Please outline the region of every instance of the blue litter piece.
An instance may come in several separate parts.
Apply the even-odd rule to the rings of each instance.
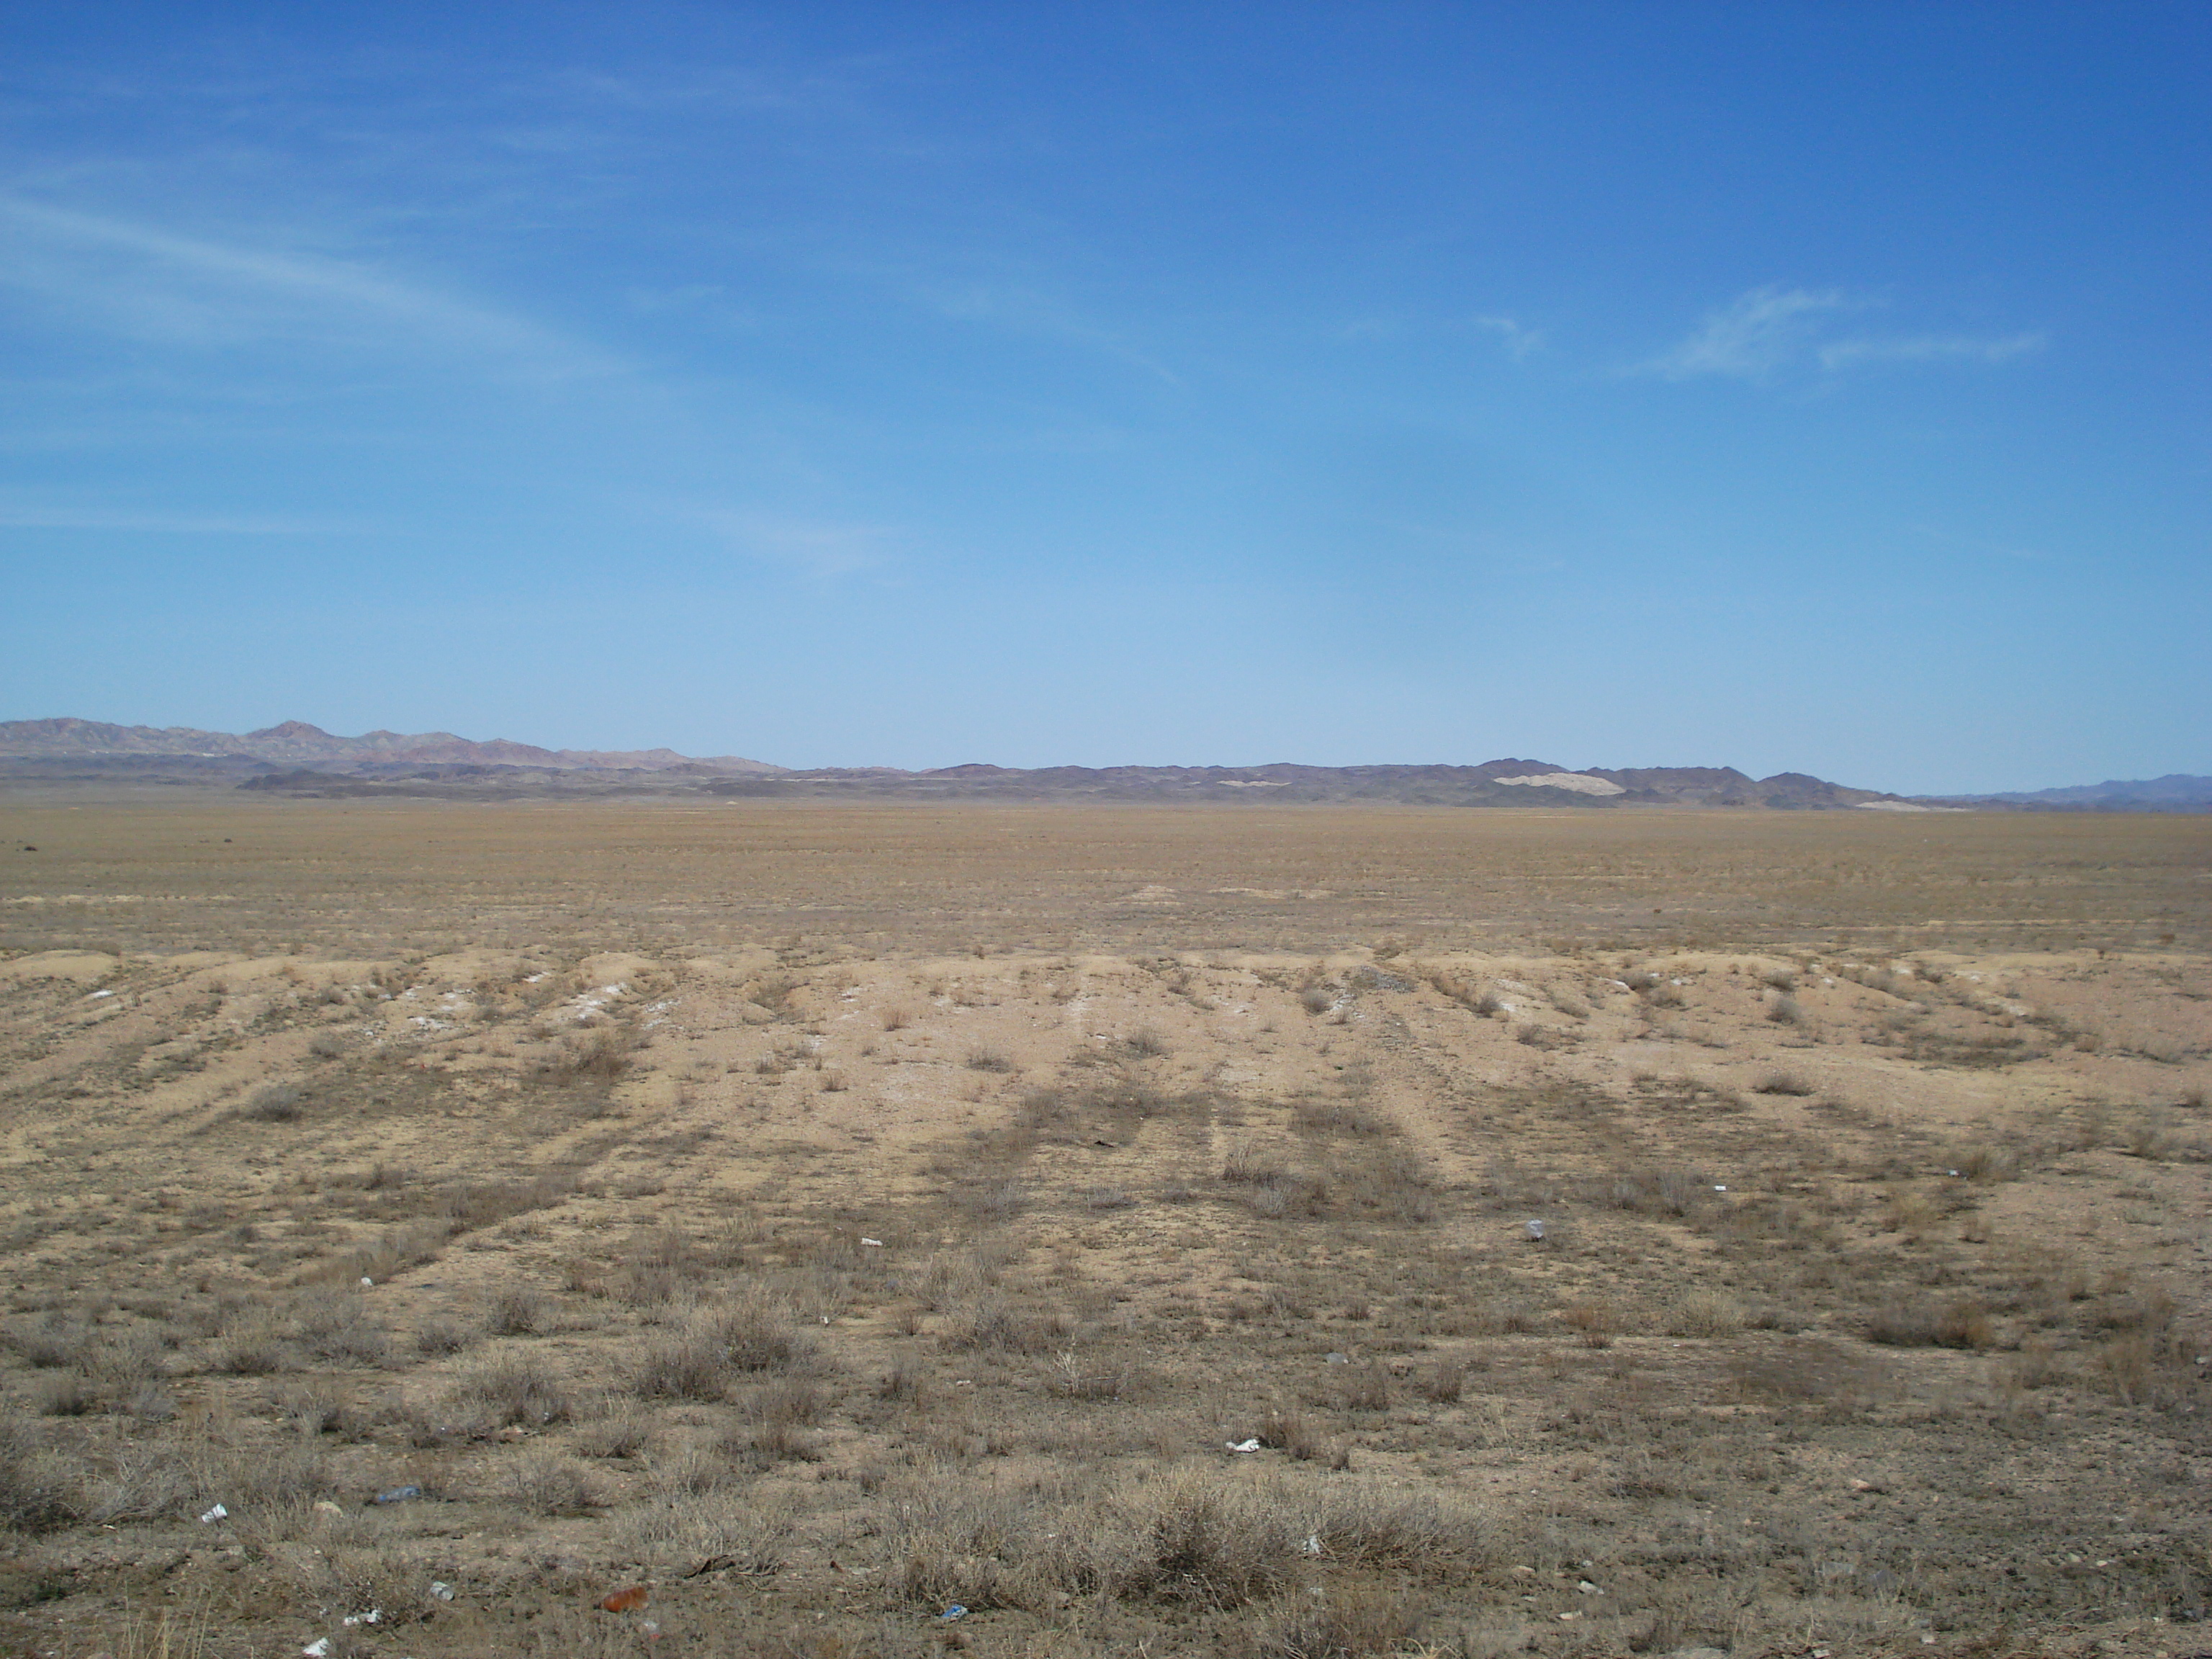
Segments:
[[[421,1498],[422,1494],[419,1486],[409,1485],[390,1489],[377,1494],[372,1501],[378,1504],[395,1504]]]
[[[953,1604],[939,1615],[940,1621],[951,1621],[958,1620],[966,1616],[968,1610],[963,1605]]]

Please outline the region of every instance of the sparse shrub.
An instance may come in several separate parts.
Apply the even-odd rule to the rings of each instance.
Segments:
[[[550,1308],[545,1297],[532,1287],[511,1284],[495,1291],[485,1306],[485,1330],[495,1336],[528,1336],[540,1334],[549,1320]]]
[[[10,1332],[8,1342],[27,1364],[38,1369],[55,1369],[79,1364],[85,1359],[95,1339],[92,1328],[56,1312],[27,1329]]]
[[[1787,994],[1797,989],[1797,977],[1792,970],[1780,969],[1773,969],[1764,971],[1759,976],[1760,982],[1776,992]]]
[[[1322,1437],[1304,1413],[1294,1405],[1282,1405],[1267,1411],[1255,1435],[1264,1447],[1281,1450],[1297,1461],[1312,1461],[1321,1456],[1325,1449]]]
[[[793,1328],[789,1309],[757,1294],[734,1304],[696,1314],[678,1330],[651,1344],[631,1373],[631,1387],[640,1395],[712,1401],[723,1398],[734,1378],[742,1374],[793,1369],[811,1360],[811,1351]]]
[[[636,1457],[651,1441],[649,1425],[644,1419],[628,1413],[620,1413],[586,1425],[579,1431],[574,1443],[578,1452],[584,1456],[603,1459],[628,1459]]]
[[[99,1395],[85,1376],[73,1370],[53,1373],[40,1379],[33,1394],[40,1414],[52,1417],[82,1417],[99,1409]]]
[[[1793,996],[1779,995],[1770,1000],[1765,1017],[1770,1023],[1796,1027],[1805,1023],[1806,1016],[1802,1007]]]
[[[1693,1170],[1641,1170],[1616,1176],[1607,1194],[1607,1201],[1615,1208],[1636,1213],[1684,1218],[1708,1206],[1712,1200],[1712,1188],[1702,1175]]]
[[[964,1351],[985,1350],[1036,1356],[1056,1350],[1070,1329],[1064,1317],[1044,1317],[1017,1308],[1002,1296],[986,1292],[951,1318],[941,1339],[948,1348]]]
[[[1597,1349],[1609,1348],[1618,1328],[1618,1317],[1609,1304],[1596,1301],[1585,1301],[1571,1304],[1562,1310],[1560,1317],[1584,1346]]]
[[[1125,1041],[1124,1047],[1132,1056],[1141,1059],[1164,1057],[1170,1052],[1168,1044],[1157,1030],[1150,1027],[1143,1027],[1130,1035]]]
[[[640,1041],[639,1034],[629,1027],[611,1024],[591,1027],[564,1037],[555,1052],[538,1061],[532,1074],[542,1081],[562,1084],[580,1080],[612,1081],[629,1071]]]
[[[269,1376],[284,1369],[290,1358],[289,1349],[279,1326],[263,1316],[228,1330],[216,1345],[209,1358],[211,1370],[234,1376]]]
[[[567,1420],[572,1408],[566,1389],[539,1360],[518,1353],[507,1353],[490,1359],[459,1380],[453,1392],[457,1403],[483,1413],[494,1426],[538,1426]]]
[[[0,1419],[0,1525],[33,1534],[64,1527],[76,1519],[66,1469],[27,1426],[11,1414]]]
[[[1714,1338],[1732,1335],[1741,1330],[1746,1322],[1741,1306],[1723,1292],[1695,1289],[1677,1298],[1669,1310],[1668,1329],[1670,1335],[1695,1338]]]
[[[286,1084],[270,1084],[256,1090],[241,1109],[241,1115],[256,1121],[278,1123],[296,1121],[304,1115],[303,1092],[298,1086]]]
[[[1300,1006],[1308,1014],[1317,1016],[1328,1012],[1334,1006],[1334,997],[1326,988],[1316,985],[1305,988],[1299,994]]]
[[[1017,1069],[1013,1061],[1000,1051],[988,1048],[978,1048],[969,1052],[964,1062],[969,1069],[990,1073],[1011,1073]]]
[[[1424,1622],[1421,1604],[1406,1593],[1347,1584],[1321,1598],[1298,1593],[1283,1596],[1260,1621],[1256,1635],[1262,1651],[1285,1659],[1356,1659],[1370,1655],[1443,1651],[1408,1645]]]
[[[417,1333],[416,1342],[418,1352],[424,1355],[434,1357],[453,1354],[467,1347],[477,1340],[478,1331],[458,1320],[444,1316],[433,1316],[423,1322]]]
[[[1457,1402],[1462,1396],[1465,1385],[1465,1372],[1462,1367],[1448,1361],[1439,1361],[1419,1372],[1414,1384],[1415,1389],[1422,1398],[1432,1403],[1446,1404]]]
[[[1797,1073],[1788,1070],[1763,1073],[1753,1084],[1753,1092],[1764,1095],[1798,1097],[1809,1097],[1816,1092],[1815,1085]]]
[[[1954,1170],[1962,1177],[1975,1181],[1995,1182],[2011,1179],[2019,1173],[2019,1157],[2013,1150],[1986,1142],[1978,1142],[1959,1148],[1950,1154],[1945,1167]]]
[[[593,1506],[584,1468],[570,1458],[542,1454],[517,1460],[506,1469],[500,1487],[504,1498],[533,1515],[552,1517],[585,1514]]]
[[[313,1357],[331,1362],[374,1365],[382,1364],[389,1356],[390,1337],[383,1327],[362,1304],[358,1296],[343,1294],[312,1302],[299,1319],[299,1336],[301,1345]]]
[[[1135,1206],[1137,1200],[1121,1188],[1109,1186],[1088,1189],[1083,1195],[1083,1202],[1087,1208],[1095,1212],[1103,1212],[1126,1209]]]
[[[1381,1412],[1389,1410],[1392,1398],[1391,1375],[1380,1363],[1338,1368],[1344,1371],[1339,1395],[1343,1408],[1349,1411]]]

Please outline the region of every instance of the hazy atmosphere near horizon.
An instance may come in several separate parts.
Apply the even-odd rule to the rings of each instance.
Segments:
[[[245,730],[283,720],[827,765],[1465,763],[1516,754],[1578,766],[1724,764],[1910,793],[2027,788],[2212,769],[2206,363],[2212,14],[2198,4],[1114,5],[255,5],[0,6],[0,714]]]

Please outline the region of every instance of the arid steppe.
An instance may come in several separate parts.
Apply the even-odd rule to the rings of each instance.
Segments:
[[[326,1655],[1421,1655],[2202,1653],[2212,1638],[2212,818],[2180,815],[725,805],[415,805],[118,792],[0,797],[0,1650],[58,1656]]]

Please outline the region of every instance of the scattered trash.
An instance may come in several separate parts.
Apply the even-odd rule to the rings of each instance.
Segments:
[[[940,1622],[956,1621],[966,1616],[969,1610],[963,1605],[955,1603],[951,1605],[941,1613],[938,1616]]]
[[[409,1501],[421,1498],[422,1494],[421,1487],[416,1485],[407,1485],[386,1490],[376,1494],[371,1501],[377,1504],[388,1504]]]
[[[597,1604],[600,1610],[620,1613],[643,1607],[649,1600],[649,1589],[642,1585],[633,1585],[609,1595]]]
[[[1241,1442],[1234,1442],[1225,1443],[1228,1449],[1234,1453],[1243,1454],[1255,1453],[1261,1449],[1261,1442],[1256,1437],[1252,1437]]]
[[[360,1285],[364,1288],[373,1288],[374,1282],[372,1277],[363,1275],[359,1281]]]
[[[455,1592],[451,1585],[441,1581],[433,1581],[429,1587],[429,1593],[434,1600],[450,1602],[454,1599]]]
[[[1577,1588],[1579,1592],[1585,1595],[1601,1595],[1605,1592],[1598,1586],[1587,1579],[1578,1580]]]
[[[343,1516],[343,1510],[340,1505],[326,1498],[316,1502],[313,1506],[314,1512],[324,1515],[333,1516]]]
[[[1546,1224],[1542,1219],[1530,1218],[1524,1223],[1525,1236],[1531,1241],[1542,1242],[1546,1236]]]
[[[95,1000],[112,997],[116,994],[111,989],[103,988],[94,992],[90,994],[90,999]]]
[[[198,1517],[203,1524],[210,1524],[226,1518],[230,1513],[222,1504],[217,1503]]]
[[[1723,1184],[1716,1184],[1713,1189],[1717,1192],[1724,1193],[1729,1190],[1728,1187]]]
[[[1924,1632],[1920,1637],[1921,1644],[1925,1645],[1936,1645],[1937,1639],[1934,1634]]]
[[[884,1241],[863,1236],[860,1242],[864,1247],[873,1248],[884,1248]]]
[[[343,1626],[352,1627],[365,1625],[374,1626],[380,1623],[381,1615],[380,1608],[373,1608],[365,1613],[343,1617],[341,1621]]]
[[[330,1638],[323,1638],[303,1647],[300,1651],[309,1659],[325,1659],[331,1647]]]
[[[1340,1352],[1332,1352],[1326,1356],[1326,1363],[1332,1364],[1350,1364],[1349,1356]]]
[[[1319,1557],[1322,1553],[1322,1548],[1316,1534],[1310,1534],[1303,1547],[1304,1553],[1310,1557]]]

